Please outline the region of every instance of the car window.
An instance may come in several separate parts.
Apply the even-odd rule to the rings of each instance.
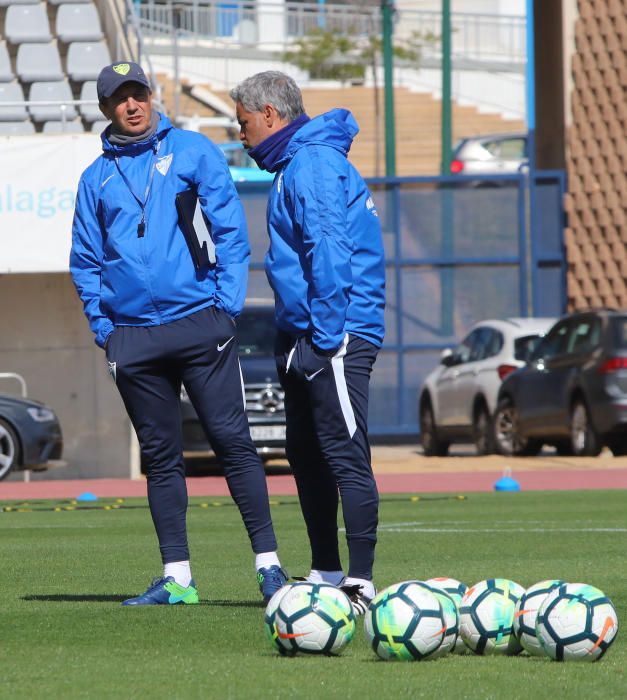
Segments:
[[[600,319],[592,317],[583,319],[573,326],[572,332],[569,335],[567,352],[572,353],[580,353],[589,352],[598,344],[600,335],[601,325]]]
[[[263,309],[255,312],[244,310],[237,320],[237,324],[240,354],[245,355],[258,355],[273,356],[276,331],[274,321],[274,315],[272,311]]]
[[[472,346],[470,352],[470,361],[478,361],[483,360],[497,354],[502,346],[502,335],[496,330],[487,327],[477,328],[473,335]]]
[[[534,352],[541,342],[542,340],[542,336],[535,334],[516,338],[514,341],[514,358],[520,361],[527,362],[532,356]]]
[[[472,354],[476,352],[475,347],[479,340],[480,333],[481,329],[475,329],[455,348],[454,355],[455,360],[454,364],[462,364],[471,361]]]
[[[627,349],[627,318],[616,318],[612,320],[612,328],[614,347],[618,349]]]
[[[565,352],[567,347],[569,325],[567,321],[559,323],[553,327],[538,346],[533,354],[533,359],[549,359]]]
[[[500,146],[499,153],[501,158],[511,160],[520,160],[525,158],[525,139],[519,138],[514,138],[512,139],[507,139],[500,142]]]

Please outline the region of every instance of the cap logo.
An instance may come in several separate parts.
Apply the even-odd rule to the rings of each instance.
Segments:
[[[118,64],[112,67],[115,72],[119,74],[124,76],[128,74],[130,70],[130,65],[127,63],[121,63],[123,64]]]

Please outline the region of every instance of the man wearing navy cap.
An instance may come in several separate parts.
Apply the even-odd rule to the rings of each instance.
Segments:
[[[81,175],[73,224],[70,270],[97,345],[105,350],[110,371],[136,431],[146,467],[149,504],[165,570],[142,595],[125,601],[123,605],[196,604],[199,596],[191,571],[186,526],[187,495],[181,436],[180,393],[184,385],[224,471],[230,491],[239,508],[254,550],[258,585],[266,602],[288,579],[278,559],[263,467],[252,442],[245,412],[235,321],[245,300],[250,250],[244,213],[222,152],[203,135],[174,128],[165,115],[153,110],[150,83],[140,66],[130,61],[111,64],[101,71],[96,85],[101,112],[112,122],[102,134],[103,152]],[[196,269],[174,206],[177,193],[193,190],[208,221],[216,262]]]

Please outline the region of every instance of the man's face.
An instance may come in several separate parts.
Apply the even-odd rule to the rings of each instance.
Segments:
[[[241,102],[236,102],[236,114],[240,129],[239,139],[247,150],[255,147],[269,136],[277,129],[273,127],[274,120],[265,113],[269,110],[275,111],[268,105],[264,112],[248,112],[244,107]]]
[[[150,90],[139,83],[129,82],[122,85],[108,98],[99,106],[105,117],[113,123],[115,131],[130,136],[140,135],[146,131],[150,125],[152,109],[152,96]]]

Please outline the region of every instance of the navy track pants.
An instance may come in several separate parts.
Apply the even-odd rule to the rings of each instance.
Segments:
[[[235,323],[224,311],[212,306],[165,325],[143,327],[117,326],[106,345],[107,358],[129,416],[136,431],[147,470],[148,501],[159,543],[163,563],[189,560],[186,523],[187,495],[182,447],[180,392],[183,383],[211,444],[223,467],[230,492],[240,511],[255,553],[275,551],[277,547],[271,520],[264,469],[251,438],[246,413]]]
[[[342,570],[338,545],[338,489],[341,499],[349,557],[348,576],[371,580],[376,542],[379,497],[371,465],[371,457],[367,434],[369,380],[378,350],[376,346],[359,337],[347,335],[344,344],[325,370],[319,373],[310,381],[288,370],[289,356],[297,339],[279,331],[275,353],[279,377],[285,393],[287,455],[295,477],[300,502],[311,546],[313,569],[332,571]]]

